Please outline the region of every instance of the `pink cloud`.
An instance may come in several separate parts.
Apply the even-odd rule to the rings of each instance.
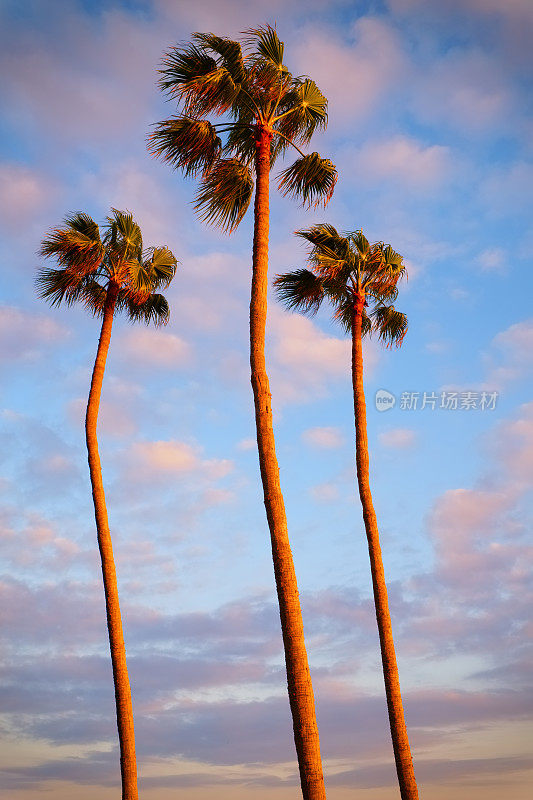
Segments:
[[[528,319],[513,325],[497,334],[492,341],[490,351],[487,357],[489,367],[484,384],[489,390],[501,390],[508,384],[526,377],[531,373],[531,353],[533,349],[533,319]]]
[[[314,500],[320,503],[333,503],[338,501],[340,495],[338,487],[334,484],[325,482],[325,483],[317,484],[309,489],[310,494]]]
[[[434,188],[449,178],[452,171],[452,165],[449,148],[439,145],[425,145],[418,141],[404,136],[398,136],[389,140],[369,142],[358,150],[355,157],[356,181],[363,175],[368,179],[373,179],[377,176],[386,180],[397,181],[411,189],[426,190]]]
[[[509,214],[514,215],[517,207],[528,207],[533,201],[533,164],[526,161],[517,161],[506,166],[492,170],[483,181],[480,186],[480,196],[486,205],[490,215],[497,218],[504,217]]]
[[[476,261],[482,272],[499,274],[503,274],[507,271],[506,256],[504,250],[496,247],[494,248],[489,248],[484,250],[477,256]]]
[[[167,440],[163,441],[151,441],[137,442],[132,445],[126,457],[126,470],[141,481],[146,480],[148,475],[158,474],[177,475],[198,472],[203,473],[208,479],[217,480],[229,474],[233,468],[233,462],[227,459],[202,459],[200,447],[176,440]]]
[[[322,449],[335,449],[341,447],[344,443],[344,437],[340,429],[332,427],[316,427],[305,430],[302,434],[302,440],[308,445]]]
[[[533,471],[533,402],[521,406],[518,418],[505,422],[499,426],[494,435],[494,448],[498,458],[504,466],[506,471],[517,487],[527,489],[529,478]]]
[[[49,206],[57,194],[57,188],[51,180],[38,172],[25,166],[12,163],[1,163],[0,168],[0,222],[9,234],[15,230],[28,232],[28,224],[34,222],[36,217],[42,217],[44,207]]]
[[[394,428],[380,433],[378,437],[380,443],[386,448],[399,449],[407,449],[412,447],[416,441],[416,434],[414,430],[406,428]]]
[[[121,334],[117,339],[117,348],[119,356],[138,366],[163,369],[180,367],[188,363],[191,357],[191,346],[181,338],[164,330],[159,330],[147,328],[134,327]]]
[[[34,314],[19,308],[8,306],[0,306],[0,338],[2,345],[0,352],[0,362],[6,362],[22,360],[33,361],[41,355],[43,348],[57,343],[67,338],[69,334],[66,328],[56,322],[52,318],[39,314]]]

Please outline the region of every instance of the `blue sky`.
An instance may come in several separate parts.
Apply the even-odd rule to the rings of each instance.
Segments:
[[[141,785],[145,800],[158,800],[178,790],[184,798],[290,798],[298,792],[268,536],[257,464],[247,352],[251,219],[229,238],[195,220],[191,204],[195,186],[147,154],[145,141],[151,125],[174,111],[155,88],[163,51],[199,30],[235,37],[247,27],[276,23],[292,73],[311,75],[329,99],[329,125],[312,146],[337,164],[340,179],[327,211],[306,212],[271,191],[271,274],[304,265],[305,251],[292,231],[322,220],[389,243],[404,256],[410,273],[397,301],[411,325],[401,350],[385,351],[370,341],[364,352],[372,478],[388,581],[404,701],[421,795],[427,800],[526,799],[530,774],[531,693],[527,657],[531,600],[528,475],[532,472],[533,408],[531,401],[531,118],[530,109],[532,9],[528,0],[390,0],[386,2],[105,2],[2,3],[0,213],[1,448],[0,509],[2,620],[2,799],[33,800],[46,788],[59,798],[115,798],[119,781],[112,683],[83,432],[83,416],[99,324],[80,309],[50,309],[35,297],[36,251],[45,232],[70,212],[85,211],[101,222],[112,206],[133,211],[148,243],[171,246],[181,265],[168,295],[173,319],[163,331],[115,324],[101,406],[100,441],[133,691]],[[389,798],[395,786],[362,520],[356,497],[349,344],[326,312],[311,320],[283,311],[272,296],[269,308],[268,350],[278,451],[315,691],[328,798]],[[497,393],[495,409],[420,409],[425,393]],[[373,400],[380,388],[395,394],[396,407],[380,413]],[[418,409],[400,408],[404,392],[420,394]]]

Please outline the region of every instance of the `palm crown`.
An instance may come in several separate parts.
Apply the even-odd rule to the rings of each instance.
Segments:
[[[339,321],[349,334],[353,331],[355,301],[363,302],[361,329],[362,336],[375,334],[386,345],[401,344],[407,330],[407,317],[393,307],[398,292],[397,283],[406,273],[402,257],[389,246],[379,242],[370,244],[360,229],[342,236],[331,224],[319,224],[305,230],[295,232],[310,244],[308,260],[311,269],[300,269],[277,276],[274,281],[278,297],[288,308],[298,310],[311,315],[317,312],[323,300],[328,299],[334,307],[334,318]]]
[[[42,242],[39,253],[42,257],[56,259],[59,269],[40,268],[36,281],[40,296],[50,302],[52,306],[80,302],[95,315],[102,316],[109,291],[113,289],[116,294],[115,311],[124,311],[132,321],[160,324],[165,324],[170,316],[166,298],[155,290],[168,286],[176,271],[177,260],[166,246],[143,248],[141,229],[130,213],[113,209],[101,233],[100,228],[89,215],[81,213],[66,217],[63,227],[53,229]]]
[[[283,194],[299,197],[305,205],[327,203],[334,189],[337,173],[333,164],[316,153],[304,154],[298,146],[308,144],[315,130],[327,126],[327,101],[314,82],[307,77],[294,77],[283,63],[284,46],[271,26],[247,31],[243,49],[240,43],[208,33],[194,33],[192,43],[172,48],[165,56],[159,87],[177,101],[179,114],[157,124],[154,132],[149,136],[148,147],[154,153],[191,176],[200,176],[201,182],[195,201],[195,207],[203,221],[219,225],[229,232],[240,223],[249,206],[254,184],[254,158],[259,137],[266,132],[270,138],[270,167],[292,144],[301,156],[279,175],[279,187]],[[209,118],[226,115],[226,121],[215,125]]]

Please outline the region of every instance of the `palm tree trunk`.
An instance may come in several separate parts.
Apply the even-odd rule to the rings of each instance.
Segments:
[[[417,800],[418,793],[404,716],[388,601],[376,516],[373,505],[369,482],[369,463],[365,399],[363,386],[362,317],[365,300],[363,296],[357,296],[354,305],[352,331],[352,373],[356,438],[356,459],[358,483],[369,550],[375,607],[379,636],[390,727],[401,796],[402,800]]]
[[[285,507],[279,479],[279,469],[275,449],[269,382],[265,362],[265,332],[267,309],[268,269],[269,201],[270,146],[272,133],[259,129],[256,142],[256,189],[254,209],[253,269],[250,311],[250,357],[260,469],[264,493],[264,500],[270,533],[285,655],[288,689],[302,791],[304,800],[325,800],[325,794],[313,692],[304,639],[304,633],[296,577],[288,536]]]
[[[122,800],[138,800],[133,712],[118,594],[117,581],[102,478],[96,430],[102,385],[113,320],[114,311],[119,287],[110,283],[104,308],[102,327],[92,377],[86,415],[86,439],[98,542],[101,559],[107,618],[115,692],[117,723],[121,756]]]

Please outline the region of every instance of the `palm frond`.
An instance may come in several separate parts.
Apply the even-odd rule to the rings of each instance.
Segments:
[[[76,214],[67,216],[64,221],[65,227],[52,229],[42,241],[38,252],[41,257],[48,258],[54,258],[60,265],[66,269],[76,270],[85,274],[95,271],[102,260],[104,249],[100,236],[98,225],[87,214]]]
[[[124,263],[124,266],[127,271],[128,278],[123,283],[124,287],[129,295],[138,297],[140,302],[147,298],[152,290],[153,277],[149,262],[143,263],[139,258],[133,258]]]
[[[35,281],[37,293],[40,298],[48,301],[53,308],[62,304],[69,306],[77,302],[81,302],[93,313],[98,313],[102,292],[104,301],[106,290],[93,277],[74,272],[68,269],[58,269],[40,268],[37,273]]]
[[[244,32],[249,35],[248,43],[255,48],[254,56],[265,60],[272,63],[280,72],[287,73],[287,68],[283,65],[284,49],[284,43],[280,41],[275,28],[269,25],[265,25],[255,29],[250,29]]]
[[[83,304],[87,310],[95,316],[102,316],[107,295],[107,287],[99,282],[90,275],[86,280],[82,288],[79,299]]]
[[[286,87],[290,82],[290,78],[281,71],[270,61],[258,57],[251,66],[249,70],[249,93],[256,107],[266,119],[268,118],[270,111],[276,104],[286,89]]]
[[[212,113],[219,115],[231,110],[240,92],[240,86],[236,85],[231,75],[225,67],[220,66],[205,75],[198,76],[193,80],[189,81],[186,92],[183,93],[184,109],[186,114],[194,117]]]
[[[152,276],[152,289],[168,287],[176,272],[178,262],[171,250],[167,246],[151,248],[144,254],[149,256],[144,263],[145,268],[149,268]]]
[[[64,301],[69,306],[78,299],[81,289],[83,278],[80,274],[68,269],[60,269],[40,268],[37,273],[35,281],[36,289],[39,297],[48,301],[52,307],[61,305]]]
[[[398,295],[398,288],[395,280],[392,279],[388,281],[371,281],[365,288],[365,292],[366,296],[378,304],[390,304],[394,302]]]
[[[381,341],[388,347],[393,345],[400,347],[408,329],[408,321],[406,316],[402,313],[398,311],[391,305],[379,305],[372,313],[373,320],[372,331],[376,333]]]
[[[315,208],[320,204],[326,206],[332,196],[337,179],[337,170],[330,160],[321,158],[318,153],[314,152],[298,159],[280,175],[279,188],[283,195],[301,199],[303,205],[309,208],[312,204]]]
[[[205,52],[210,50],[221,56],[223,65],[229,73],[235,84],[245,86],[247,82],[247,74],[244,63],[241,46],[239,42],[218,36],[212,33],[194,33],[193,38]]]
[[[142,302],[136,302],[134,298],[126,298],[124,306],[129,318],[133,322],[140,322],[146,324],[152,323],[157,326],[165,325],[169,321],[170,315],[170,311],[168,303],[165,297],[160,293],[151,294]]]
[[[292,91],[286,95],[279,108],[280,114],[285,114],[276,122],[276,128],[289,139],[304,144],[308,144],[316,129],[326,129],[328,120],[327,111],[327,100],[318,88],[314,81],[305,77],[294,82]]]
[[[403,262],[403,257],[392,248],[390,244],[388,244],[383,247],[383,256],[386,263],[391,266],[397,267],[398,269],[402,268],[405,269]]]
[[[161,76],[158,82],[161,90],[175,96],[178,100],[185,99],[190,88],[199,77],[207,75],[215,70],[217,66],[216,60],[204,50],[190,43],[184,46],[176,46],[170,49],[163,58],[162,67],[159,71]]]
[[[311,244],[312,248],[332,257],[347,259],[350,249],[348,240],[340,234],[334,226],[328,223],[317,223],[309,228],[296,231],[294,234],[303,239]]]
[[[363,234],[362,230],[356,230],[348,235],[349,240],[353,243],[360,256],[364,257],[368,255],[370,251],[370,244],[367,238]]]
[[[372,296],[378,303],[392,303],[397,297],[397,283],[405,273],[402,257],[389,246],[379,242],[367,247],[363,263],[363,285],[368,296]]]
[[[239,89],[227,68],[210,55],[204,47],[191,43],[183,47],[177,46],[168,51],[163,59],[159,86],[163,91],[168,93],[183,105],[183,115],[195,117],[211,113],[220,114],[231,108],[232,104],[239,93]],[[195,35],[201,37],[202,33]]]
[[[236,157],[244,163],[253,162],[256,150],[255,137],[252,123],[253,115],[246,115],[246,118],[250,120],[237,123],[230,128],[227,134],[226,142],[223,148],[223,153],[225,157]]]
[[[68,215],[65,219],[65,223],[74,233],[74,231],[80,234],[86,239],[92,242],[96,245],[100,243],[100,233],[98,225],[88,214],[81,212],[72,215]]]
[[[253,188],[253,182],[250,169],[237,158],[230,159],[219,159],[203,180],[196,196],[194,206],[201,219],[209,224],[220,225],[224,231],[230,232],[238,225],[246,213],[251,199]]]
[[[112,207],[112,215],[107,217],[108,224],[107,224],[103,239],[104,244],[119,248],[119,252],[141,254],[143,248],[142,235],[140,227],[135,221],[131,212],[127,211],[121,211]]]
[[[339,323],[344,331],[347,335],[352,335],[354,312],[354,301],[352,293],[345,295],[339,302],[334,305],[333,319]],[[372,323],[365,309],[363,309],[361,324],[361,337],[363,338],[371,332],[372,327]]]
[[[176,169],[182,169],[186,176],[207,172],[221,154],[222,144],[214,126],[206,119],[194,119],[184,116],[164,120],[156,124],[156,129],[148,138],[148,150],[154,155],[160,157]]]
[[[273,282],[278,299],[290,310],[297,310],[309,315],[314,315],[318,310],[324,298],[324,289],[321,280],[312,272],[306,269],[299,269],[288,273],[277,275]]]
[[[296,235],[302,238],[311,245],[308,255],[308,261],[319,275],[324,278],[333,278],[346,282],[348,281],[353,264],[353,259],[348,239],[342,236],[332,225],[325,223],[319,223],[307,229],[297,231]]]

